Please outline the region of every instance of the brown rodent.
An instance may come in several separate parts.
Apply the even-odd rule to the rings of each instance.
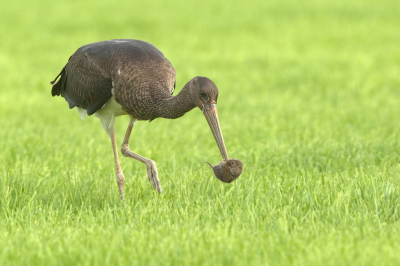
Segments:
[[[239,177],[242,172],[243,166],[242,162],[240,160],[234,159],[228,159],[230,160],[225,160],[221,161],[218,165],[212,166],[210,163],[206,162],[213,170],[216,177],[221,181],[226,183],[230,183],[232,182]]]

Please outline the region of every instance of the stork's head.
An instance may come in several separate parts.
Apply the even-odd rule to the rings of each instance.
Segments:
[[[219,123],[216,105],[218,96],[218,89],[214,83],[209,79],[205,77],[195,77],[188,83],[190,83],[192,98],[194,102],[202,111],[210,127],[218,146],[222,156],[224,160],[228,160],[228,156]]]
[[[218,93],[218,89],[214,83],[209,79],[205,77],[195,77],[190,81],[191,85],[191,93],[196,105],[197,106],[203,111],[206,106],[210,106],[213,104],[217,104]]]

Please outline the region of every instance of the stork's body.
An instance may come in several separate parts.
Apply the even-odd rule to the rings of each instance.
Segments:
[[[159,117],[173,119],[181,116],[197,106],[202,110],[210,126],[224,160],[228,159],[218,120],[216,108],[218,89],[212,81],[203,77],[196,77],[189,81],[177,96],[172,96],[175,86],[176,71],[171,64],[158,49],[149,43],[137,40],[111,40],[85,45],[78,49],[70,58],[68,62],[59,75],[53,82],[52,95],[62,95],[68,103],[70,108],[77,107],[82,120],[87,115],[95,114],[99,118],[104,128],[112,140],[116,169],[117,182],[122,200],[124,196],[124,176],[120,167],[114,129],[115,117],[122,115],[129,115],[131,119],[121,148],[122,154],[140,161],[146,165],[149,179],[155,188],[161,193],[161,187],[155,162],[130,151],[128,143],[132,128],[136,120],[152,120]]]

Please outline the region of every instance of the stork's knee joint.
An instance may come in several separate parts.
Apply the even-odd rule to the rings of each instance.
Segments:
[[[153,166],[156,166],[156,162],[152,160],[149,160],[148,162],[151,166],[155,167]]]
[[[116,175],[116,180],[118,184],[124,184],[125,180],[125,178],[123,174],[121,173]]]
[[[121,149],[121,153],[126,157],[130,156],[128,154],[129,150],[130,152],[129,145],[127,144],[122,144]]]

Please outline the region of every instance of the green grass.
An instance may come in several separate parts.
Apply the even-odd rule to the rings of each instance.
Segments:
[[[400,4],[396,1],[325,1],[317,0],[295,1],[97,1],[1,1],[0,14],[0,265],[400,265],[400,231],[400,48]],[[218,108],[220,121],[229,155],[242,161],[245,171],[233,184],[223,184],[215,178],[204,160],[217,164],[221,157],[206,121],[197,108],[178,120],[157,119],[152,122],[139,122],[134,127],[130,146],[136,152],[157,162],[163,193],[159,195],[147,180],[145,166],[131,159],[122,157],[121,162],[126,178],[126,207],[121,207],[115,176],[111,145],[97,118],[81,120],[76,110],[69,110],[64,98],[51,98],[49,83],[59,72],[71,54],[83,44],[115,38],[131,38],[149,41],[158,47],[173,64],[177,72],[177,91],[195,75],[208,76],[220,89]],[[128,117],[117,118],[117,140],[120,146],[128,123]]]

